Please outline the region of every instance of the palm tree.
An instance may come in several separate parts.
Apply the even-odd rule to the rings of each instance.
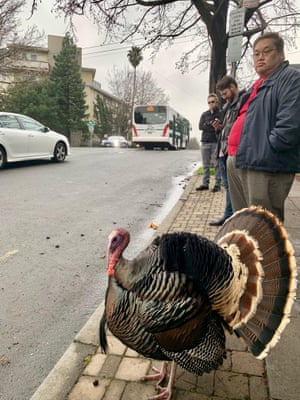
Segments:
[[[131,108],[131,114],[130,118],[131,124],[130,124],[132,127],[132,119],[134,103],[136,92],[136,69],[138,65],[139,65],[143,58],[140,47],[132,46],[127,55],[128,59],[130,63],[133,67],[134,68],[133,83],[132,97]]]

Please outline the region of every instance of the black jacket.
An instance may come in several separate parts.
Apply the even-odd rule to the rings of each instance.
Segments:
[[[210,110],[205,111],[201,116],[199,123],[199,128],[202,132],[201,138],[201,142],[208,143],[216,143],[217,141],[218,136],[216,132],[214,127],[211,124],[213,120],[217,118],[221,120],[221,112],[218,107],[211,112]]]

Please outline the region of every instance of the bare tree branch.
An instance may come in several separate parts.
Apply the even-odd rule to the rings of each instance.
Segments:
[[[201,67],[210,60],[210,91],[214,88],[215,80],[227,73],[226,54],[228,35],[227,29],[229,13],[232,8],[240,7],[240,0],[120,0],[55,0],[53,10],[59,14],[72,19],[72,15],[85,15],[98,25],[100,32],[104,32],[108,39],[114,38],[121,42],[138,40],[140,49],[151,48],[155,52],[166,46],[176,45],[176,38],[183,37],[188,33],[190,40],[186,47],[186,51],[181,55],[178,67],[185,71],[188,65],[192,68]],[[246,9],[243,37],[243,55],[245,56],[254,38],[261,32],[272,29],[272,23],[278,21],[279,27],[275,29],[280,31],[289,45],[294,44],[296,32],[300,25],[296,18],[299,14],[299,5],[295,5],[295,0],[261,0],[256,8]],[[32,0],[32,10],[36,9],[39,3],[46,0]]]

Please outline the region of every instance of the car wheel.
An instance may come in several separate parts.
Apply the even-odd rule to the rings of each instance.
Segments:
[[[67,153],[66,145],[62,142],[58,142],[55,147],[54,152],[54,161],[57,162],[62,162],[65,160]]]
[[[5,166],[7,162],[6,153],[3,147],[0,146],[0,169],[3,169]]]

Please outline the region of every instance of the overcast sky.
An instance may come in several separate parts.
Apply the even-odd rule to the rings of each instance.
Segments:
[[[143,52],[143,60],[140,65],[145,72],[150,71],[157,85],[163,89],[170,99],[170,105],[174,108],[181,114],[190,120],[193,128],[192,135],[199,138],[198,123],[201,113],[207,109],[208,79],[208,71],[200,73],[197,71],[193,71],[183,74],[176,70],[175,64],[179,59],[185,44],[183,39],[177,41],[174,46],[168,50],[161,51],[156,57],[153,63],[150,59],[150,52]],[[83,52],[83,66],[96,69],[96,79],[101,85],[103,89],[108,91],[107,74],[115,66],[121,70],[128,64],[127,53],[132,44],[122,45],[115,43],[110,45],[100,46],[103,40],[99,35],[95,26],[83,17],[76,17],[75,20],[77,39],[76,45],[82,48]],[[45,35],[57,35],[64,36],[68,29],[67,25],[62,18],[57,18],[51,11],[51,2],[45,1],[38,5],[38,10],[32,18],[28,19],[30,16],[30,7],[31,1],[28,0],[28,9],[23,15],[24,26],[36,24],[40,31],[44,31]],[[300,51],[299,48],[286,53],[286,58],[293,63],[300,63]]]

